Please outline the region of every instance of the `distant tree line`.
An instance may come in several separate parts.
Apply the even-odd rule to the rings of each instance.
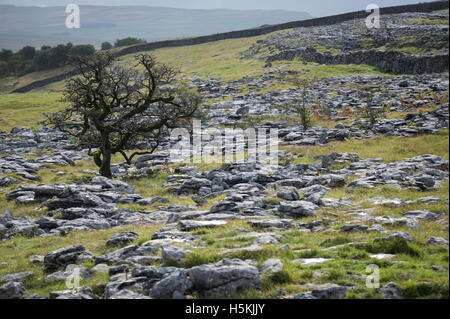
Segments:
[[[78,56],[85,57],[94,54],[96,50],[93,45],[84,44],[82,45],[74,45],[70,43],[65,44],[60,44],[53,47],[45,45],[38,50],[31,46],[26,46],[15,53],[7,49],[0,50],[0,77],[13,76],[21,76],[33,72],[54,69],[68,65],[69,56]],[[101,50],[108,50],[117,47],[126,46],[136,44],[145,43],[145,40],[129,37],[122,39],[117,39],[113,45],[108,42],[102,43]]]
[[[34,47],[28,46],[23,47],[23,48],[14,54],[11,50],[3,49],[0,53],[0,76],[4,77],[11,75],[20,76],[32,72],[52,69],[61,67],[66,65],[70,55],[88,56],[93,54],[96,51],[93,45],[73,45],[71,42],[65,45],[61,44],[53,47],[49,46],[42,46],[40,50],[36,50]]]

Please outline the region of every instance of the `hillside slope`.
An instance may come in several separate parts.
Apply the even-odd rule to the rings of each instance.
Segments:
[[[274,60],[290,60],[301,57],[307,61],[325,64],[368,64],[386,71],[398,73],[425,73],[448,69],[448,2],[434,2],[414,5],[390,7],[380,9],[384,19],[383,28],[370,30],[365,27],[366,12],[360,11],[334,16],[275,25],[254,29],[250,29],[205,36],[156,42],[124,48],[114,52],[120,56],[162,48],[179,47],[192,47],[196,44],[213,43],[225,39],[243,47],[254,41],[260,41],[249,48],[245,59],[252,59],[261,47],[272,56],[258,56],[257,60],[267,59],[267,63]],[[3,91],[25,92],[60,81],[74,74],[64,74],[54,70],[55,77],[45,78],[42,73],[36,75],[35,81],[29,82],[33,75],[28,75],[22,79],[11,79],[3,81]],[[241,56],[233,62],[236,66],[240,64]],[[446,10],[429,14],[437,8]],[[278,37],[277,32],[281,30],[287,30]],[[260,37],[268,33],[269,37]],[[295,27],[292,33],[288,30]]]
[[[42,125],[43,112],[56,112],[68,105],[60,100],[64,81],[54,82],[24,94],[0,94],[0,299],[142,299],[201,298],[284,299],[449,299],[449,72],[441,65],[436,73],[393,74],[365,63],[341,64],[307,61],[311,57],[287,53],[303,52],[300,47],[331,60],[343,55],[387,51],[401,54],[397,64],[404,64],[409,58],[422,57],[429,61],[448,52],[448,10],[432,12],[411,12],[383,15],[384,29],[366,30],[363,18],[336,24],[288,29],[257,36],[141,51],[155,55],[160,61],[181,69],[181,76],[169,85],[183,84],[202,93],[210,115],[202,121],[203,128],[215,128],[219,134],[203,131],[201,140],[183,160],[171,154],[180,144],[167,136],[155,153],[138,157],[129,165],[118,152],[112,159],[113,180],[101,177],[91,156],[70,134]],[[264,140],[276,162],[267,163],[258,153],[258,161],[250,160],[250,142],[242,135],[243,129],[273,130],[277,133]],[[212,153],[212,149],[227,149],[223,135],[236,146],[236,157],[224,162],[221,151]],[[121,66],[135,65],[135,53],[121,56]],[[142,139],[139,144],[140,150],[152,148],[152,140]],[[310,121],[303,121],[297,105],[303,105]],[[77,289],[66,282],[75,276],[80,279]],[[305,87],[295,86],[294,79],[304,79]]]
[[[145,39],[151,41],[174,38],[195,36],[256,27],[265,24],[273,24],[311,18],[309,14],[302,12],[293,12],[278,10],[253,10],[249,11],[227,10],[196,10],[169,8],[141,6],[80,6],[81,29],[66,29],[65,22],[67,15],[64,7],[26,7],[0,6],[0,48],[17,50],[26,45],[31,45],[36,47],[71,42],[75,44],[93,44],[99,48],[103,41],[113,42],[117,39],[131,36]]]

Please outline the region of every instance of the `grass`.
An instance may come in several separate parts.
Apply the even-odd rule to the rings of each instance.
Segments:
[[[157,225],[147,226],[130,225],[113,229],[96,231],[70,232],[64,237],[59,236],[43,238],[38,237],[29,239],[22,237],[16,237],[0,244],[0,277],[7,274],[25,271],[33,271],[33,276],[25,282],[25,286],[29,294],[48,295],[49,292],[59,290],[67,290],[65,283],[46,284],[45,281],[46,273],[44,273],[42,265],[34,265],[29,262],[30,257],[37,255],[44,255],[57,249],[77,244],[85,245],[86,249],[97,255],[107,253],[106,240],[114,234],[124,231],[132,231],[137,233],[142,237],[150,238],[161,226]],[[94,286],[100,282],[107,282],[107,278],[103,275],[98,275],[86,281],[82,281],[80,285],[85,285]]]
[[[449,23],[449,19],[440,19],[422,18],[415,18],[408,20],[410,23],[417,24],[443,24],[448,25]]]
[[[422,221],[422,231],[405,230],[401,225],[392,229],[407,231],[417,240],[413,243],[391,242],[373,242],[374,238],[384,236],[376,233],[355,234],[351,233],[304,233],[297,230],[291,230],[279,233],[284,235],[281,244],[289,243],[292,249],[282,250],[272,245],[264,246],[261,251],[253,252],[237,252],[231,257],[255,260],[258,264],[269,258],[280,258],[285,266],[282,272],[270,275],[262,279],[260,290],[252,290],[244,291],[232,296],[239,298],[276,298],[275,290],[283,288],[289,294],[310,290],[309,286],[301,286],[307,283],[322,284],[333,283],[355,287],[348,293],[347,298],[378,298],[382,297],[373,289],[369,289],[365,287],[366,266],[373,264],[380,266],[381,286],[393,281],[405,290],[405,296],[415,298],[447,298],[446,290],[448,286],[448,271],[438,272],[431,270],[431,265],[438,265],[448,270],[448,251],[443,248],[432,247],[424,245],[430,236],[446,237],[446,233],[441,227],[432,222]],[[219,259],[217,254],[220,248],[232,244],[238,245],[242,244],[233,230],[246,225],[241,221],[232,221],[230,224],[219,230],[203,235],[201,241],[209,244],[209,248],[199,249],[189,259],[188,265],[196,265],[214,262]],[[336,261],[309,266],[303,266],[292,263],[293,259],[315,257],[332,258]],[[392,261],[382,261],[369,258],[369,254],[383,252],[397,255]],[[349,246],[333,250],[325,250],[325,248],[345,243],[368,241],[365,245],[350,247]],[[448,206],[440,203],[440,207],[448,220]],[[338,225],[350,217],[343,214],[339,214]],[[421,203],[416,209],[425,209],[430,207]],[[391,209],[387,207],[383,214],[391,216]],[[440,193],[448,192],[448,185],[443,187]],[[293,252],[299,249],[304,251],[298,253]],[[421,196],[432,195],[420,193]],[[409,206],[402,211],[410,210]],[[321,218],[320,212],[316,219]],[[233,237],[228,237],[231,232]]]
[[[17,88],[25,86],[33,82],[38,80],[42,80],[71,70],[71,67],[67,66],[65,67],[49,70],[34,72],[18,77],[14,77],[12,76],[4,78],[0,78],[0,92],[10,92]]]
[[[376,290],[365,288],[366,266],[374,264],[380,267],[381,286],[393,281],[403,289],[406,297],[414,298],[448,298],[448,251],[441,247],[432,247],[424,245],[430,236],[448,237],[441,223],[421,221],[421,231],[411,231],[400,225],[384,226],[390,230],[407,231],[416,239],[413,243],[374,243],[374,238],[385,236],[378,233],[340,233],[339,228],[353,218],[341,210],[331,210],[336,216],[329,224],[331,232],[306,233],[296,229],[274,232],[283,236],[279,245],[264,245],[260,251],[236,251],[226,255],[222,254],[223,250],[250,246],[257,237],[246,237],[242,228],[255,232],[262,230],[252,228],[246,220],[230,220],[226,225],[212,229],[200,229],[190,232],[201,236],[197,244],[207,246],[203,248],[186,247],[194,251],[183,260],[187,268],[216,262],[225,257],[230,258],[251,259],[260,264],[269,258],[279,258],[284,264],[284,271],[262,278],[260,290],[243,291],[230,297],[243,298],[278,298],[277,290],[283,289],[287,295],[312,290],[310,284],[318,285],[332,283],[355,287],[348,292],[347,298],[381,298]],[[163,226],[135,226],[131,225],[111,230],[69,233],[66,237],[30,238],[17,237],[0,244],[0,275],[31,270],[35,275],[25,283],[29,293],[47,294],[51,291],[66,289],[64,283],[47,284],[41,266],[31,265],[28,261],[32,255],[42,255],[59,248],[80,243],[86,245],[87,249],[98,255],[107,252],[105,242],[112,234],[122,231],[135,231],[141,236],[135,243],[140,245],[151,238],[152,234]],[[378,137],[363,141],[353,140],[332,143],[326,147],[293,148],[288,150],[302,156],[300,161],[315,162],[314,156],[328,154],[332,151],[343,152],[357,152],[363,157],[383,157],[387,162],[427,153],[440,155],[448,159],[448,130],[443,130],[440,135],[427,135],[410,138]],[[396,197],[406,200],[412,200],[426,196],[441,196],[442,200],[448,199],[448,180],[436,190],[426,192],[385,186],[373,189],[357,189],[350,194],[345,192],[345,187],[328,191],[326,197],[342,197],[351,195],[354,202],[363,201],[376,196]],[[136,186],[136,191],[146,197],[160,196],[169,197],[172,203],[191,204],[190,198],[174,198],[163,185],[174,167],[170,166],[151,177],[129,182]],[[88,176],[80,171],[95,168],[92,161],[79,161],[75,167],[50,167],[38,172],[45,183],[76,181]],[[403,207],[376,206],[363,202],[354,208],[378,208],[373,214],[400,217],[407,211],[421,209],[444,213],[444,220],[448,221],[448,206],[441,202],[429,205],[418,203]],[[33,206],[14,207],[13,203],[1,202],[0,210],[9,209],[17,216],[23,215],[37,217],[43,216],[45,211],[36,211]],[[333,258],[331,262],[307,266],[303,266],[293,262],[296,258]],[[101,292],[101,284],[109,279],[104,275],[97,275],[81,282]],[[380,261],[368,257],[374,253],[392,253],[396,255],[392,261]],[[321,209],[316,216],[301,220],[307,222],[327,217],[330,210]],[[350,242],[368,242],[360,246],[348,246],[331,250],[326,248]],[[208,203],[208,207],[225,196],[221,195]],[[55,176],[55,171],[65,170],[67,175]],[[446,271],[433,271],[430,266],[439,266]],[[279,249],[283,244],[289,244],[290,249]],[[136,207],[136,209],[156,209],[156,207]],[[123,160],[117,155],[115,162]],[[164,266],[157,261],[156,266]],[[198,294],[193,298],[202,298]]]
[[[37,121],[46,119],[45,118],[42,113],[45,112],[54,112],[64,108],[64,102],[61,101],[62,96],[60,93],[44,92],[37,92],[39,93],[10,94],[0,95],[0,129],[9,132],[14,126],[26,126],[32,128],[37,128],[38,126]]]
[[[379,233],[345,233],[340,231],[342,225],[350,223],[353,218],[345,209],[317,209],[317,216],[303,219],[305,223],[324,218],[330,218],[328,231],[312,233],[294,229],[273,232],[282,236],[279,245],[268,244],[255,251],[236,250],[224,255],[224,250],[249,247],[258,237],[246,236],[248,231],[261,233],[265,230],[252,228],[246,220],[229,220],[226,225],[211,229],[198,229],[190,232],[201,237],[193,246],[183,245],[194,252],[184,259],[185,268],[214,263],[223,258],[252,259],[257,266],[269,258],[278,258],[285,264],[282,271],[262,278],[260,290],[243,291],[229,297],[244,298],[276,298],[280,288],[286,291],[281,295],[289,295],[312,289],[310,284],[318,285],[332,283],[354,287],[347,293],[347,298],[381,298],[380,293],[365,286],[366,266],[374,264],[380,267],[381,286],[393,281],[402,288],[406,298],[448,298],[449,268],[448,248],[427,246],[426,242],[432,236],[448,238],[448,232],[443,229],[448,223],[449,208],[443,201],[449,198],[449,182],[445,181],[435,190],[425,192],[386,186],[369,189],[357,189],[349,193],[345,186],[327,191],[326,197],[342,198],[349,196],[356,206],[350,209],[375,208],[373,216],[401,217],[407,211],[423,209],[444,214],[441,222],[420,221],[421,231],[408,230],[405,225],[383,225],[390,231],[408,231],[415,239],[413,243],[391,242],[374,242],[374,238],[386,236]],[[111,235],[123,231],[134,231],[140,235],[135,244],[141,245],[164,225],[144,226],[131,225],[108,230],[81,232],[69,232],[65,237],[33,238],[16,237],[0,244],[0,276],[23,271],[32,271],[34,275],[25,284],[28,292],[47,296],[50,291],[66,290],[65,283],[46,284],[42,265],[30,265],[29,258],[34,255],[44,255],[56,249],[81,243],[96,256],[108,252],[105,243]],[[254,58],[240,60],[241,54],[261,37],[221,41],[195,46],[161,49],[152,51],[160,61],[178,67],[185,77],[196,75],[218,77],[226,81],[241,78],[246,75],[258,76],[267,71],[262,69],[265,61],[257,59],[268,52],[263,52]],[[424,154],[437,154],[449,160],[449,130],[441,130],[439,135],[424,135],[408,138],[378,136],[365,140],[351,139],[341,142],[333,142],[324,146],[304,147],[281,146],[281,150],[294,154],[293,163],[317,163],[316,156],[347,152],[358,153],[361,158],[382,158],[387,163]],[[64,106],[60,93],[42,91],[33,93],[0,95],[0,130],[8,131],[15,126],[37,127],[37,121],[43,119],[42,112],[56,111]],[[328,66],[296,60],[273,62],[273,70],[293,69],[320,78],[367,74],[380,75],[386,74],[373,67],[365,65],[336,65]],[[136,193],[146,197],[167,197],[173,205],[195,205],[189,196],[174,197],[169,186],[165,186],[168,176],[175,174],[175,170],[183,164],[168,166],[149,177],[126,182],[136,187]],[[44,183],[71,183],[84,182],[93,176],[82,171],[87,169],[98,170],[92,161],[78,161],[75,167],[67,166],[63,167],[49,166],[38,173]],[[20,185],[0,189],[0,212],[11,210],[15,217],[24,216],[38,218],[46,215],[46,211],[33,205],[17,206],[4,200],[5,194]],[[420,202],[401,207],[367,204],[367,199],[378,196],[413,200],[427,196],[441,196],[441,203],[427,205]],[[81,282],[102,294],[101,284],[108,281],[108,275],[100,274]],[[333,258],[331,262],[306,266],[293,262],[296,258]],[[120,205],[121,208],[150,212],[168,204],[156,204],[151,206]],[[201,162],[192,164],[201,172],[218,168],[222,164]],[[263,92],[291,87],[289,83],[275,82],[258,91]],[[392,253],[396,256],[390,261],[370,258],[373,253]],[[198,210],[207,210],[217,202],[226,198],[224,194],[207,200],[209,202]],[[329,247],[352,242],[367,242],[358,246],[347,246],[330,250]],[[331,128],[337,123],[316,120],[315,124]],[[60,90],[64,82],[49,85],[45,90]],[[131,65],[135,55],[123,56],[123,63]],[[281,200],[273,196],[265,203],[275,204]],[[123,161],[119,154],[113,157],[114,164]],[[276,117],[260,117],[261,121],[282,119]],[[287,117],[289,123],[298,122],[298,117]],[[56,171],[65,171],[66,175],[56,176]],[[443,271],[432,270],[432,266],[442,267]],[[362,43],[365,48],[372,44],[367,40]],[[340,169],[346,165],[337,165],[329,169]],[[31,74],[27,80],[41,75]],[[355,177],[348,176],[347,185]],[[280,249],[285,244],[289,245],[289,249]],[[85,267],[91,267],[93,263],[85,263]],[[162,262],[154,262],[158,266],[163,266]],[[246,88],[242,94],[251,92]],[[399,116],[391,112],[390,117]],[[318,47],[322,51],[328,48]]]
[[[315,157],[319,155],[328,155],[332,152],[342,153],[347,152],[359,154],[361,158],[383,158],[385,162],[391,162],[425,154],[433,154],[441,156],[447,160],[449,159],[449,142],[448,144],[449,133],[448,129],[440,130],[440,134],[434,135],[424,135],[408,138],[402,138],[394,136],[385,137],[383,136],[378,136],[368,139],[360,140],[352,138],[343,142],[335,141],[323,146],[304,147],[300,146],[280,146],[279,149],[296,154],[299,158],[292,162],[296,163],[316,163]]]
[[[265,63],[265,59],[269,53],[267,47],[256,54],[253,58],[243,59],[241,53],[249,51],[250,47],[259,40],[280,32],[280,31],[257,37],[224,40],[203,44],[188,46],[159,49],[142,53],[149,53],[155,56],[160,62],[171,65],[179,70],[184,77],[190,77],[195,76],[220,78],[225,82],[242,78],[246,76],[258,77],[266,71],[263,67]],[[310,69],[311,76],[315,75],[319,78],[337,76],[371,74],[385,74],[374,67],[363,65],[337,65],[329,66],[312,63],[303,64],[301,60],[295,61],[279,61],[272,63],[274,71],[286,66],[300,69]],[[67,67],[64,68],[43,72],[31,73],[21,78],[11,78],[5,79],[0,83],[0,87],[17,81],[16,87],[20,87],[35,81],[67,71]],[[65,82],[60,81],[38,89],[49,91],[61,91]],[[134,66],[135,54],[131,54],[121,57],[122,65]],[[318,51],[330,51],[334,54],[342,53],[340,49],[326,48],[316,44]]]

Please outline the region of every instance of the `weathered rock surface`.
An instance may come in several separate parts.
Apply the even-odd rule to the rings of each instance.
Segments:
[[[260,281],[258,269],[239,259],[224,259],[213,265],[203,265],[194,267],[189,270],[189,275],[191,278],[193,283],[194,289],[200,290],[207,298],[223,296],[232,294],[244,289],[258,289],[259,287]]]
[[[138,234],[137,234],[133,232],[123,232],[114,235],[110,238],[107,240],[106,244],[108,247],[112,247],[124,245],[128,244],[134,241],[138,238]]]
[[[86,248],[82,245],[76,245],[78,246],[73,246],[59,249],[50,253],[45,256],[44,261],[44,267],[45,271],[52,271],[57,270],[66,266],[70,264],[75,264],[81,261],[93,259],[93,254],[86,250]]]

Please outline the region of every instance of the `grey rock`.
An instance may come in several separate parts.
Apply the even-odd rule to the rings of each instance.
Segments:
[[[76,193],[66,197],[57,198],[49,201],[45,202],[45,204],[48,208],[52,210],[60,208],[80,207],[84,208],[89,207],[109,207],[100,197],[94,194],[85,192],[79,192],[81,193]]]
[[[95,259],[95,263],[98,264],[104,263],[105,264],[110,265],[121,262],[122,261],[130,257],[138,256],[141,255],[138,250],[140,248],[136,245],[130,245],[110,252],[106,254],[100,256],[96,256]]]
[[[385,298],[390,299],[403,299],[402,291],[400,287],[398,287],[395,283],[391,282],[386,285],[382,287],[378,290],[381,295]]]
[[[179,247],[168,245],[164,245],[162,248],[162,259],[164,263],[172,265],[176,265],[183,266],[183,261],[186,256],[191,253],[193,252]]]
[[[267,274],[271,274],[275,273],[280,272],[283,270],[284,266],[281,260],[273,258],[272,258],[265,261],[258,267],[260,272],[260,273]]]
[[[33,272],[29,271],[25,272],[17,273],[5,275],[2,277],[1,278],[1,282],[3,283],[12,282],[10,281],[16,282],[20,282],[22,283],[27,279],[33,275]]]
[[[216,220],[201,221],[185,220],[181,220],[178,222],[178,226],[184,231],[189,231],[194,230],[200,228],[212,228],[224,225],[228,223],[226,221]]]
[[[369,231],[369,227],[366,225],[345,225],[341,227],[341,231],[348,232],[367,232]]]
[[[322,289],[316,289],[312,291],[303,292],[286,298],[289,299],[344,299],[346,295],[347,291],[347,287],[334,285],[333,286],[328,288]]]
[[[182,270],[178,270],[170,274],[154,285],[150,292],[150,296],[155,299],[180,299],[184,298],[185,293],[191,289],[192,289],[193,285],[192,281],[189,278]]]
[[[156,203],[170,203],[170,202],[167,198],[155,197],[153,198],[145,198],[141,199],[136,202],[137,204],[145,206],[146,205],[152,205]]]
[[[189,270],[189,275],[192,280],[195,289],[198,290],[208,298],[224,296],[236,293],[241,290],[248,289],[258,289],[260,284],[259,272],[257,268],[249,265],[245,262],[239,259],[223,259],[215,264],[202,265],[194,267]]]
[[[10,281],[8,282],[2,286],[0,286],[0,299],[24,299],[26,296],[26,291],[22,282]]]
[[[441,246],[439,245],[448,246],[449,244],[449,240],[445,238],[437,237],[430,237],[426,244],[428,245],[435,246]]]
[[[40,264],[44,262],[44,256],[39,255],[35,255],[30,257],[29,262],[32,264],[36,264],[34,265]]]
[[[198,205],[203,205],[207,203],[207,201],[204,197],[197,195],[192,195],[191,199]]]
[[[87,278],[92,276],[92,273],[88,270],[89,269],[76,267],[75,265],[69,265],[66,270],[62,271],[58,271],[51,274],[46,277],[45,282],[48,283],[56,282],[61,281],[63,282],[74,275],[79,275],[81,279],[82,278]]]
[[[142,294],[137,293],[127,289],[124,289],[117,292],[117,293],[109,297],[108,299],[121,299],[132,300],[137,299],[135,300],[144,299],[153,299],[149,297]]]
[[[313,296],[318,299],[344,299],[346,295],[347,289],[347,287],[339,286],[335,287],[333,287],[325,289],[319,290],[313,290],[312,293]]]
[[[73,290],[69,290],[50,292],[49,298],[52,299],[99,299],[99,297],[93,293],[92,289],[88,287],[83,287]]]
[[[392,234],[385,237],[377,238],[374,239],[374,242],[387,241],[392,241],[397,240],[405,242],[409,242],[414,240],[414,239],[411,235],[406,232],[398,232],[393,234]]]
[[[281,202],[278,208],[278,213],[282,216],[287,215],[293,217],[299,218],[302,217],[315,216],[315,209],[317,206],[312,203],[306,201],[300,200],[302,201],[282,202]]]
[[[281,198],[288,201],[296,201],[300,199],[300,197],[297,191],[294,187],[282,187],[277,193],[277,197]]]
[[[107,247],[112,247],[125,245],[130,243],[134,241],[139,237],[137,233],[131,232],[124,232],[113,235],[111,238],[108,239],[106,243]]]
[[[100,185],[104,191],[111,190],[117,192],[129,194],[133,194],[134,192],[134,186],[130,186],[126,183],[122,181],[115,179],[109,179],[105,177],[101,176],[96,176],[98,177],[94,177],[91,181],[90,184],[95,185]]]
[[[412,218],[422,219],[430,221],[434,221],[442,218],[443,217],[439,214],[433,213],[429,211],[423,210],[419,210],[415,211],[411,211],[404,213],[404,216],[407,217],[414,217]]]
[[[82,245],[78,245],[76,246],[72,246],[59,249],[48,254],[44,258],[44,270],[50,272],[65,267],[70,264],[75,264],[83,259],[87,256],[94,256]]]
[[[210,213],[226,213],[239,211],[236,203],[232,201],[226,200],[224,200],[220,202],[212,207],[211,206]]]
[[[292,220],[288,219],[263,219],[261,220],[250,220],[249,223],[250,224],[254,227],[259,228],[290,228]]]
[[[96,265],[89,270],[93,273],[108,273],[110,268],[108,265],[104,264],[98,264]]]

